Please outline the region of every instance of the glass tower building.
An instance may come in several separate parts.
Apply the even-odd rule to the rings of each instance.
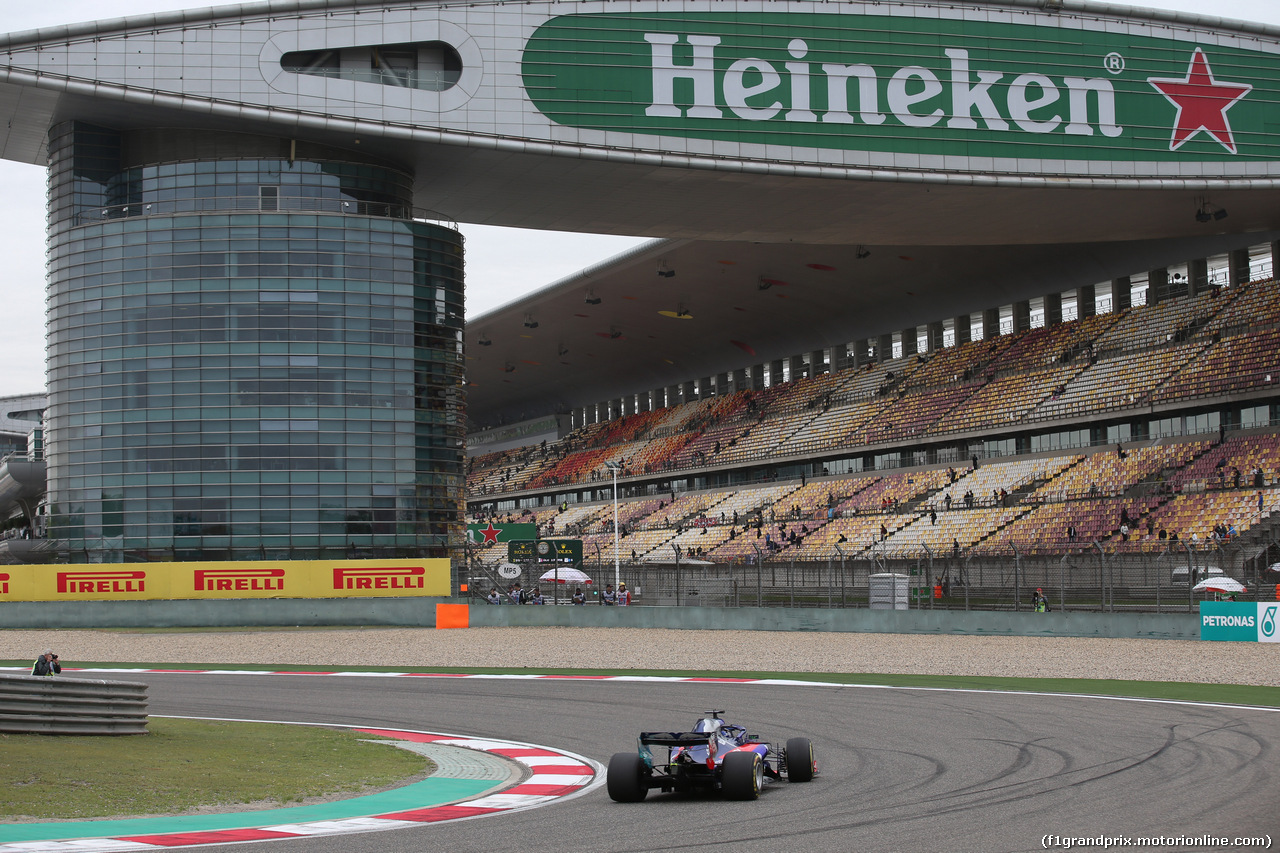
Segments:
[[[462,236],[452,228],[413,218],[410,171],[351,152],[253,135],[172,130],[117,131],[71,121],[54,127],[50,135],[47,454],[50,536],[67,562],[445,557],[461,531],[464,479]]]

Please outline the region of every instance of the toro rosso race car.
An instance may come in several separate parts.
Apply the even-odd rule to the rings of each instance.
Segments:
[[[769,743],[760,741],[743,727],[726,723],[720,710],[711,710],[688,732],[642,732],[638,737],[638,752],[614,754],[607,767],[607,789],[610,797],[617,802],[643,801],[652,787],[664,791],[719,790],[728,798],[740,800],[756,799],[766,781],[787,779],[791,782],[809,782],[818,771],[811,742],[802,736],[788,739],[785,749],[775,751]],[[659,755],[655,756],[653,747],[659,747]]]

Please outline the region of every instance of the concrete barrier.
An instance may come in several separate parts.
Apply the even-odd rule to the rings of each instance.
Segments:
[[[782,608],[715,608],[634,606],[626,608],[594,606],[566,607],[502,606],[475,605],[470,608],[470,627],[544,626],[653,628],[723,630],[808,631],[960,635],[1183,639],[1199,639],[1199,620],[1196,614],[1065,612],[1035,613],[1031,612]]]
[[[545,626],[845,632],[1022,636],[1123,637],[1171,639],[1199,639],[1199,619],[1196,613],[1109,613],[1074,611],[1041,613],[994,611],[828,609],[822,608],[735,608],[636,606],[624,608],[596,606],[497,606],[471,603],[468,624],[472,627]],[[468,603],[462,599],[428,598],[372,599],[278,599],[173,601],[0,602],[0,625],[14,629],[78,629],[151,627],[346,626],[435,627],[437,603]]]
[[[139,683],[90,679],[0,674],[0,732],[57,735],[115,735],[146,734],[147,685]]]
[[[329,626],[338,625],[357,626],[435,627],[435,604],[452,599],[420,597],[416,598],[187,600],[23,602],[0,602],[0,625],[12,629],[76,629],[158,627]]]

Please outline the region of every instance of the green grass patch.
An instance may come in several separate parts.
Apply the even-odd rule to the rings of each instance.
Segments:
[[[331,667],[246,664],[99,663],[76,662],[75,667],[111,669],[200,669],[307,672],[330,672],[334,671],[490,674],[611,675],[691,677],[760,678],[890,686],[1085,694],[1280,707],[1280,687],[1224,684],[1071,678],[1046,678],[867,673],[728,671],[511,667],[438,667],[424,668],[351,666]],[[0,662],[4,665],[24,665],[19,662]]]
[[[150,718],[148,735],[108,737],[24,735],[0,735],[0,820],[62,819],[68,820],[225,810],[251,803],[273,808],[333,795],[352,796],[414,780],[431,771],[429,760],[405,750],[368,742],[373,736],[348,731],[305,726]]]

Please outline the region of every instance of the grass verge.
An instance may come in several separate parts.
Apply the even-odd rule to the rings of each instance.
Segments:
[[[333,795],[353,796],[412,780],[430,771],[429,760],[404,750],[366,742],[373,737],[348,731],[304,726],[151,718],[148,735],[107,737],[0,735],[0,821],[102,818],[233,810],[251,802],[264,808],[291,805]]]
[[[1280,707],[1280,687],[1246,685],[1072,678],[1049,678],[862,673],[662,670],[633,669],[629,670],[511,667],[445,667],[423,668],[350,666],[334,667],[240,664],[106,663],[77,663],[76,668],[131,669],[202,669],[307,672],[409,672],[459,674],[504,674],[589,676],[600,675],[774,679],[813,681],[840,684],[864,684],[884,686],[1083,694]],[[0,665],[15,666],[30,665],[24,661],[0,661]],[[122,673],[121,680],[128,680],[133,676]]]

